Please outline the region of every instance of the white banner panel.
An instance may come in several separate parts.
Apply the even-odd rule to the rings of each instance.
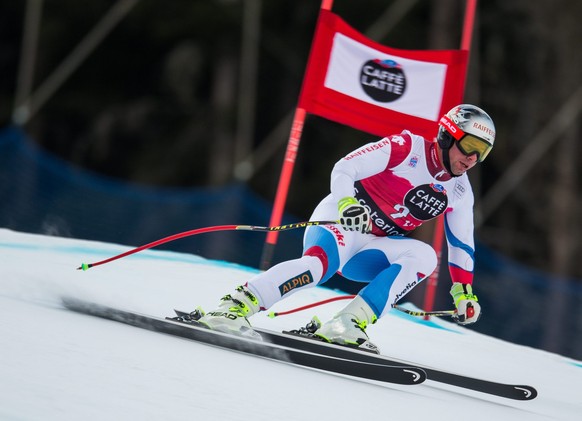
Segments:
[[[398,112],[433,121],[438,121],[443,95],[447,66],[443,64],[418,61],[387,54],[364,45],[340,33],[335,33],[328,70],[326,76],[324,86],[338,92],[371,104]]]

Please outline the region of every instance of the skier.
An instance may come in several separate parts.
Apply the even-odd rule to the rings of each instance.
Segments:
[[[365,328],[387,313],[393,305],[434,271],[437,264],[436,253],[429,244],[405,236],[423,223],[444,213],[450,275],[452,279],[451,293],[460,324],[474,323],[479,319],[481,309],[472,287],[474,263],[473,216],[473,192],[466,172],[487,157],[494,144],[495,128],[490,116],[475,105],[463,104],[453,108],[440,119],[437,138],[431,141],[405,130],[359,148],[336,163],[331,174],[330,194],[319,203],[310,220],[339,220],[339,225],[309,226],[304,234],[304,249],[300,258],[283,262],[256,276],[222,299],[217,309],[205,314],[199,321],[211,329],[243,335],[253,335],[249,317],[298,291],[322,284],[337,272],[347,279],[368,283],[332,320],[318,326],[313,335],[327,342],[373,350],[377,349],[369,340]]]

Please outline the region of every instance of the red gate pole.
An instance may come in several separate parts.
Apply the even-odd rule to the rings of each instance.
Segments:
[[[282,168],[270,221],[270,226],[276,226],[280,225],[282,218],[294,167],[298,151],[306,115],[306,110],[300,107],[296,108],[287,147],[284,162]],[[260,268],[265,270],[270,267],[272,258],[278,237],[278,232],[273,231],[268,233],[262,255]],[[326,10],[330,10],[333,4],[333,0],[322,0],[320,9]]]
[[[427,280],[423,307],[425,311],[432,311],[434,306],[434,302],[441,263],[443,242],[444,222],[444,215],[437,217],[433,239],[433,247],[437,255],[437,267]],[[463,27],[463,31],[461,43],[461,49],[470,52],[477,2],[477,0],[467,0]],[[467,63],[467,72],[468,70],[468,61]],[[429,315],[424,318],[428,319]]]
[[[298,151],[305,119],[306,115],[306,111],[301,108],[296,108],[286,152],[277,189],[274,205],[269,226],[276,222],[276,225],[280,225],[284,211],[285,204]],[[271,231],[267,235],[263,251],[261,265],[261,269],[266,270],[270,266],[279,233],[275,231]]]

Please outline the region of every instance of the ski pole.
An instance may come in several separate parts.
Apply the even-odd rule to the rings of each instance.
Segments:
[[[275,312],[270,312],[267,317],[273,318],[284,315],[290,314],[339,300],[349,299],[353,299],[356,295],[346,295],[344,296],[340,296],[327,299],[310,304],[285,311]],[[451,317],[455,318],[457,314],[457,310],[427,311],[415,311],[404,308],[397,305],[393,305],[393,308],[409,315],[423,317],[428,316],[447,317]],[[467,308],[468,317],[471,317],[474,311],[472,307]]]
[[[421,317],[429,316],[446,317],[456,317],[457,313],[457,310],[451,310],[423,311],[419,311],[411,310],[401,307],[397,305],[392,305],[393,308],[409,315]]]
[[[83,263],[76,269],[85,271],[93,267],[104,264],[159,245],[179,239],[204,233],[212,232],[238,230],[245,231],[260,231],[264,232],[275,231],[282,231],[319,225],[333,224],[337,224],[339,221],[306,221],[277,226],[272,226],[234,225],[225,225],[200,228],[179,233],[157,240],[112,257],[96,262],[87,264]]]
[[[401,307],[397,305],[393,305],[393,309],[394,308],[407,314],[414,316],[419,316],[424,317],[428,316],[445,317],[451,317],[453,320],[458,321],[458,317],[457,310],[426,311],[415,311],[406,309]],[[474,307],[469,303],[466,310],[466,317],[471,318],[475,315],[475,311]]]
[[[345,296],[340,296],[327,299],[317,302],[296,308],[290,310],[278,312],[270,312],[267,317],[273,318],[284,315],[290,314],[301,311],[318,306],[332,302],[347,299],[351,299],[355,297],[354,295],[349,295]]]

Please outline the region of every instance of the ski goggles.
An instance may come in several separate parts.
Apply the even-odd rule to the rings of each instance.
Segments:
[[[465,134],[457,143],[458,148],[464,155],[468,156],[472,155],[476,153],[478,156],[478,162],[484,161],[487,156],[491,151],[492,147],[489,143],[479,138],[469,134]]]
[[[491,150],[493,146],[489,143],[482,139],[473,135],[465,133],[452,121],[446,116],[442,116],[440,123],[453,138],[457,140],[457,147],[466,157],[474,154],[478,154],[478,162],[483,162]]]

